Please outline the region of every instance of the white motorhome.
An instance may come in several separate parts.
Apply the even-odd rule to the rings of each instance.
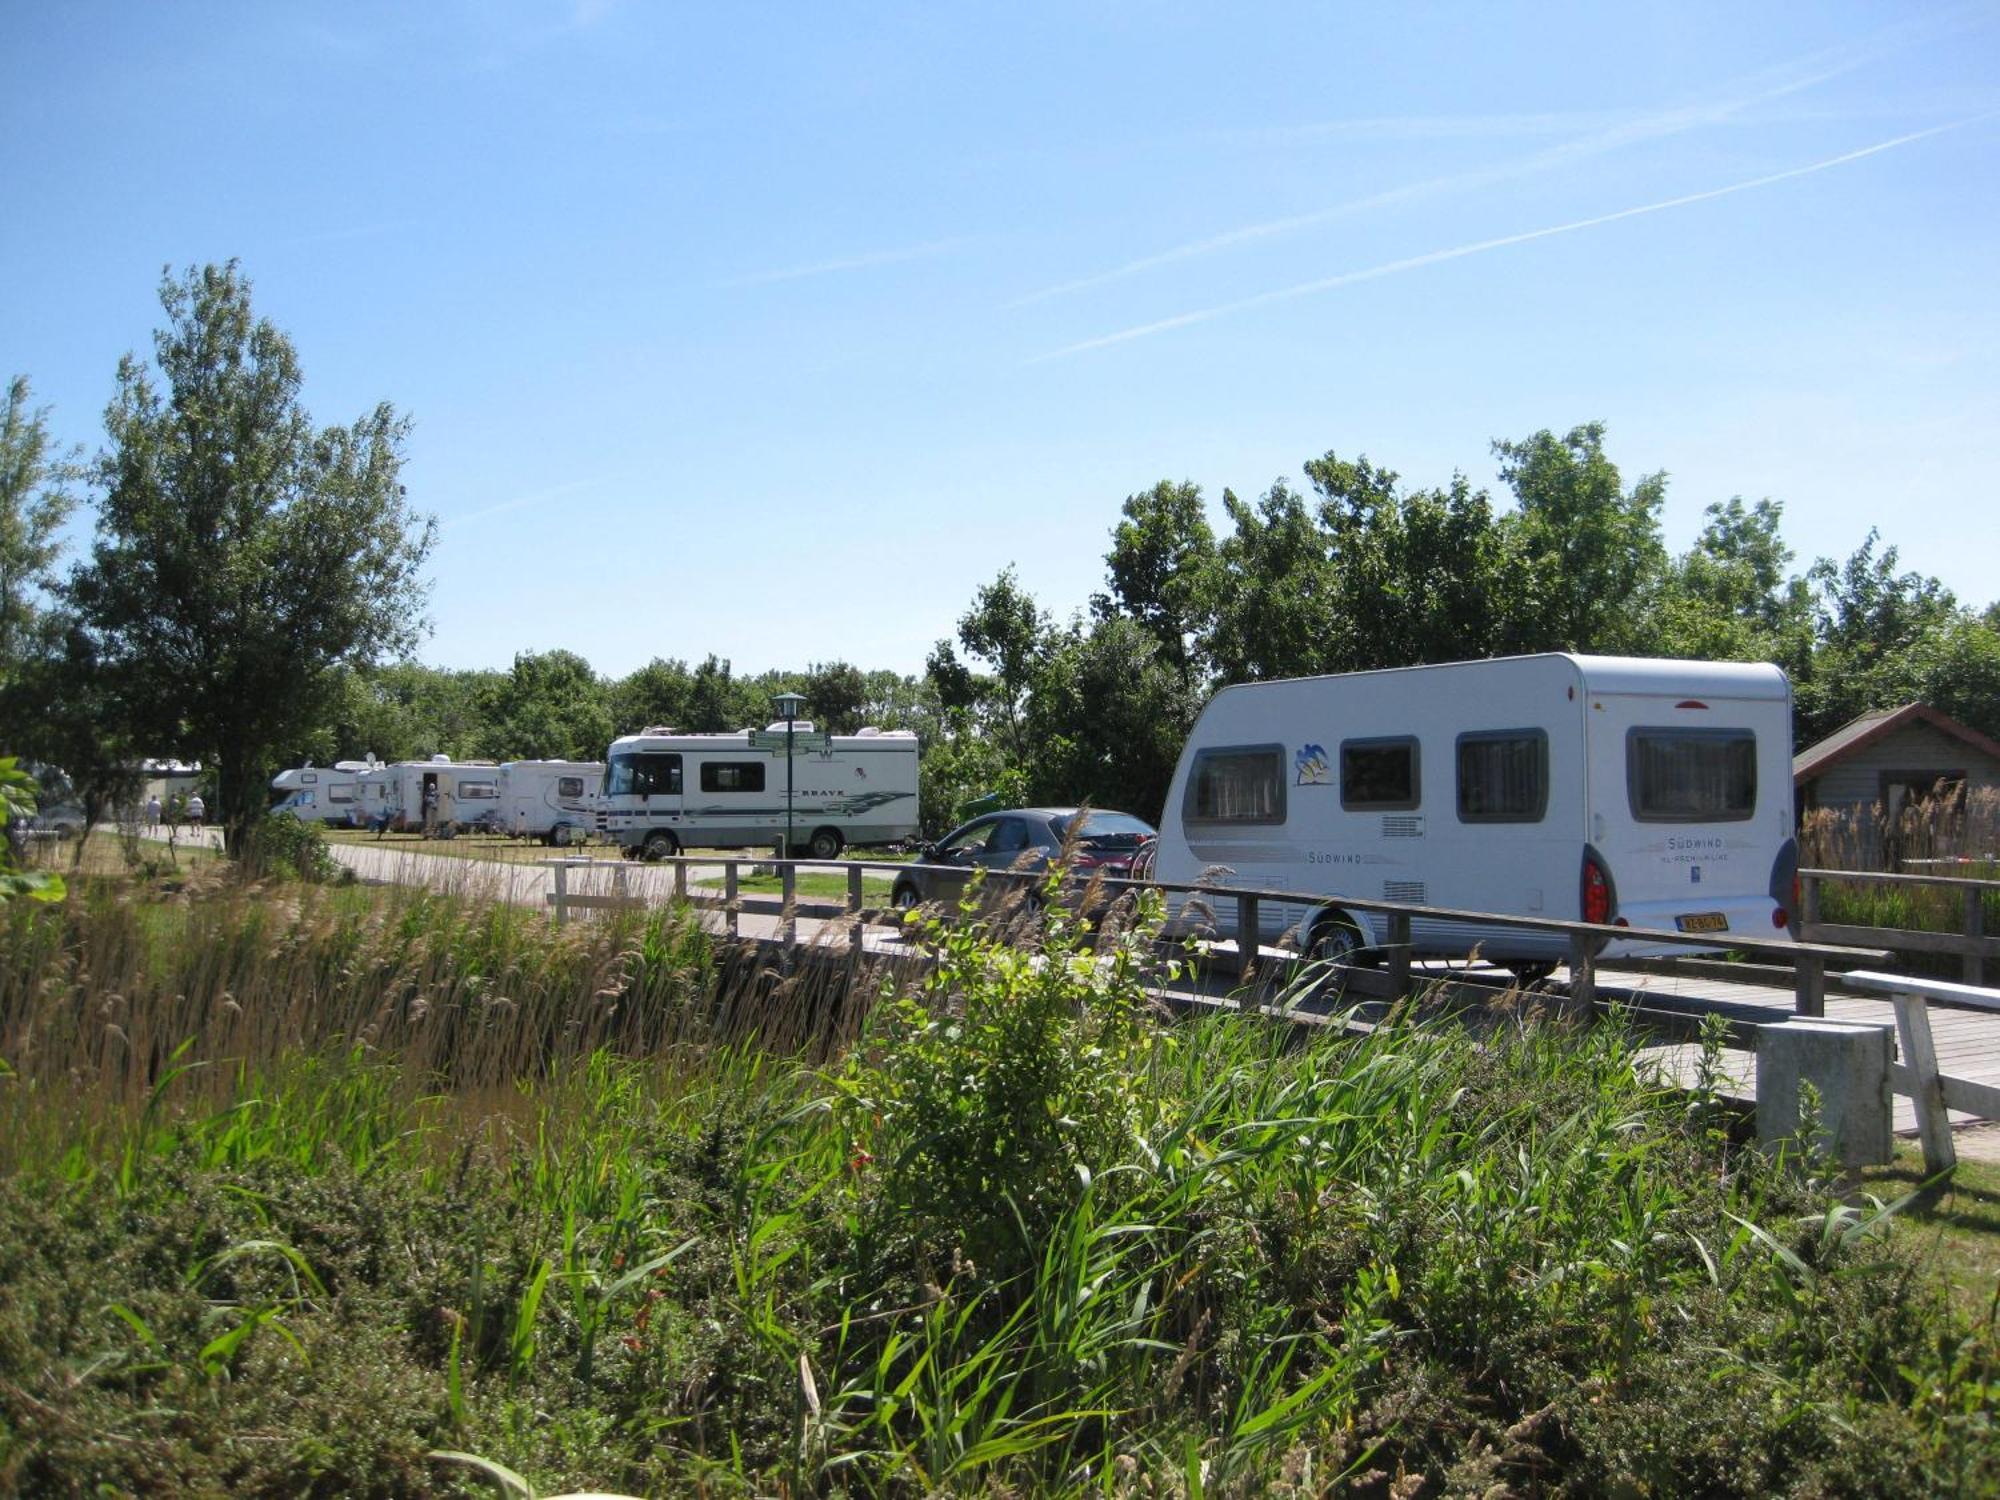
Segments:
[[[304,821],[345,824],[355,821],[361,775],[380,765],[373,758],[336,761],[330,769],[307,766],[280,771],[269,783],[274,797],[271,813],[291,816]]]
[[[610,747],[595,821],[599,836],[652,860],[670,856],[685,847],[763,847],[783,841],[787,826],[787,761],[784,723],[762,733],[680,734],[659,727],[619,738]],[[885,845],[918,833],[918,744],[914,733],[865,728],[853,736],[818,736],[809,722],[797,721],[791,763],[790,823],[795,847],[815,858],[832,859],[846,846]]]
[[[374,826],[386,820],[386,827],[404,832],[423,828],[426,789],[435,790],[437,823],[447,832],[466,826],[497,810],[500,800],[500,767],[492,761],[455,762],[442,753],[428,760],[404,761],[381,766],[360,776],[353,819],[362,826]]]
[[[1216,692],[1194,726],[1176,769],[1160,825],[1155,874],[1159,880],[1300,893],[1259,907],[1260,942],[1288,936],[1317,957],[1362,956],[1387,941],[1388,917],[1342,906],[1340,897],[1704,933],[1783,937],[1796,926],[1790,684],[1776,666],[1552,654],[1230,686]],[[1413,921],[1413,950],[1424,955],[1482,954],[1519,971],[1541,972],[1566,955],[1566,937],[1439,919]],[[1222,936],[1235,936],[1236,902],[1174,895],[1168,904],[1185,927],[1211,920]],[[1614,955],[1689,951],[1635,940],[1608,948]]]
[[[500,765],[500,794],[497,811],[501,830],[518,836],[535,838],[562,847],[587,838],[594,825],[594,805],[604,775],[602,762],[546,761],[508,761]]]

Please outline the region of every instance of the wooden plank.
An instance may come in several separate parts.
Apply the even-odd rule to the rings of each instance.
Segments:
[[[1944,1074],[1938,1079],[1943,1103],[1951,1109],[1990,1119],[2000,1119],[2000,1086]]]
[[[1922,995],[1927,1000],[1980,1011],[2000,1012],[2000,991],[1945,981],[1898,974],[1856,970],[1847,977],[1851,985],[1873,993]]]
[[[2000,956],[2000,939],[1984,938],[1974,941],[1962,934],[1835,924],[1820,924],[1814,931],[1814,940],[1889,950],[1954,955],[1973,953],[1989,956]]]
[[[1907,1092],[1913,1101],[1927,1172],[1934,1173],[1950,1170],[1956,1163],[1955,1147],[1938,1074],[1938,1065],[1927,1015],[1927,1003],[1921,995],[1900,992],[1893,998],[1907,1081]]]
[[[563,894],[548,893],[544,899],[547,904],[558,908],[618,910],[623,909],[642,909],[648,904],[641,898],[615,895]]]

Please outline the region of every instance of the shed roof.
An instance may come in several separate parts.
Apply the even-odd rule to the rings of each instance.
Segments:
[[[1898,707],[1872,711],[1859,716],[1794,757],[1793,766],[1795,784],[1802,783],[1901,728],[1918,723],[1926,724],[2000,762],[2000,743],[1922,702],[1909,702]]]

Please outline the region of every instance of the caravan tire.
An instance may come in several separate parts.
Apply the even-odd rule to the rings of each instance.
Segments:
[[[573,840],[573,830],[568,823],[559,823],[550,832],[549,841],[553,847],[565,848],[569,847]]]
[[[844,846],[842,837],[838,831],[830,828],[820,828],[811,835],[808,850],[810,857],[816,860],[829,861],[838,858]]]
[[[672,833],[662,830],[655,830],[648,834],[642,846],[642,858],[648,861],[657,861],[674,856],[679,852],[679,844]]]
[[[1362,962],[1363,939],[1359,931],[1346,920],[1336,917],[1326,917],[1315,925],[1305,946],[1304,956],[1311,962],[1350,965]]]

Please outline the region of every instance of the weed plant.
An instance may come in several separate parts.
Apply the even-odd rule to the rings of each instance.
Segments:
[[[1473,1034],[1390,1021],[1353,1038],[1241,1014],[1169,1025],[1152,1011],[1154,910],[1117,910],[1094,930],[1060,907],[926,927],[934,962],[910,973],[804,960],[792,974],[723,949],[675,913],[553,928],[522,912],[423,894],[223,883],[171,894],[84,881],[61,907],[6,912],[0,1007],[0,1487],[22,1493],[438,1494],[483,1482],[444,1452],[482,1454],[543,1486],[667,1494],[1693,1494],[1982,1492],[2000,1485],[1994,1330],[1953,1313],[1879,1205],[1838,1203],[1813,1162],[1731,1149],[1712,1103],[1644,1083],[1630,1036],[1501,1009]]]

